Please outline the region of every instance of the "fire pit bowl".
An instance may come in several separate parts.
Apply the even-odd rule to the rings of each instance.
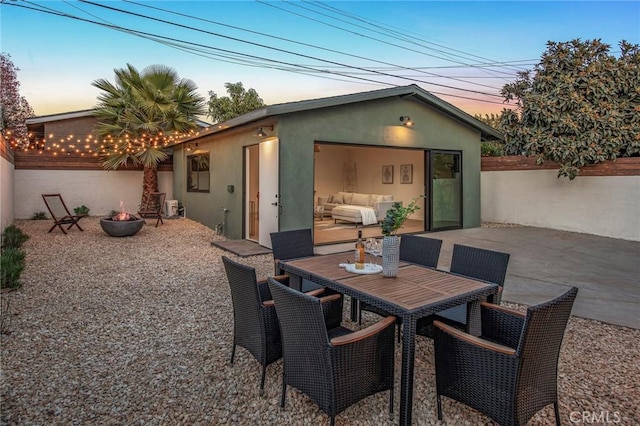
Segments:
[[[100,224],[103,230],[109,235],[115,237],[120,237],[133,236],[141,229],[145,222],[144,219],[138,218],[132,215],[131,215],[129,219],[123,220],[115,220],[110,217],[100,219]]]

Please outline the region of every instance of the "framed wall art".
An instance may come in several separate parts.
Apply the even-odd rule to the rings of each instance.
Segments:
[[[412,164],[402,164],[404,165],[400,165],[400,183],[403,184],[412,184],[413,166]]]
[[[394,165],[383,165],[382,168],[382,183],[385,184],[393,184]]]

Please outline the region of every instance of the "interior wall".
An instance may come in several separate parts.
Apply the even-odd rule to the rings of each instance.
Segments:
[[[315,153],[315,182],[316,204],[318,196],[327,196],[343,190],[344,174],[344,166],[356,164],[356,192],[389,195],[393,195],[395,200],[402,201],[405,206],[414,198],[427,193],[425,188],[424,151],[413,149],[400,149],[324,144],[319,144],[321,150]],[[410,164],[413,168],[412,184],[401,183],[400,174],[400,165]],[[393,166],[393,183],[389,184],[382,183],[382,167],[387,165]],[[423,218],[425,205],[424,200],[420,200],[420,210],[414,214],[412,218]]]

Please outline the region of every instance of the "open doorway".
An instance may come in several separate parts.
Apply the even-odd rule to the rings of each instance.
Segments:
[[[259,145],[253,145],[245,148],[245,160],[246,180],[245,203],[245,238],[258,243],[259,227],[259,204],[258,206],[260,188],[259,183]]]
[[[252,240],[263,246],[271,248],[270,234],[279,230],[279,141],[276,137],[261,141],[258,145],[245,147],[245,213],[245,238]]]
[[[431,223],[431,230],[457,229],[462,227],[462,172],[461,167],[462,163],[461,152],[455,151],[434,150],[431,153],[430,167],[431,171],[430,188],[432,208]]]
[[[380,205],[379,201],[402,201],[403,205],[410,203],[413,198],[426,194],[426,152],[422,149],[417,149],[324,143],[316,143],[314,150],[314,244],[319,245],[356,240],[358,230],[362,230],[364,238],[382,238],[381,229],[377,221],[367,224],[361,222],[362,213],[355,212],[349,207],[357,206],[373,208],[376,218],[380,221],[386,211],[379,210]],[[429,204],[423,198],[420,202],[420,208],[404,225],[399,233],[414,233],[427,231]],[[388,207],[391,203],[382,203]]]

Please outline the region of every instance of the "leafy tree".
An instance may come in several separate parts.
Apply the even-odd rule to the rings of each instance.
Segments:
[[[476,114],[475,113],[474,118],[494,128],[495,129],[499,129],[500,127],[500,123],[503,112],[500,115],[492,113],[490,114],[484,114],[484,116],[480,114]]]
[[[507,101],[515,101],[519,111],[506,111],[502,118],[501,129],[505,135],[507,153],[536,156],[538,164],[548,160],[558,162],[561,167],[557,175],[574,179],[579,173],[580,167],[623,156],[640,155],[640,47],[623,41],[619,44],[621,52],[618,58],[609,54],[610,46],[598,40],[584,41],[577,39],[569,42],[547,42],[547,49],[533,73],[529,71],[521,72],[515,82],[504,86],[501,93]]]
[[[99,122],[96,129],[102,138],[101,163],[105,169],[116,169],[129,163],[143,165],[143,185],[142,204],[149,194],[158,190],[157,165],[169,156],[163,148],[170,142],[197,128],[196,117],[205,113],[205,99],[196,93],[197,87],[191,80],[179,78],[174,69],[161,65],[151,65],[140,72],[128,63],[126,68],[114,70],[116,78],[115,85],[104,79],[95,80],[92,85],[104,91],[98,97],[98,104],[94,113]]]
[[[17,77],[18,69],[10,59],[10,55],[2,53],[0,56],[0,127],[4,138],[20,148],[26,148],[29,143],[26,123],[26,119],[35,115],[33,110],[25,98],[19,94],[19,90],[20,84]]]
[[[219,98],[215,92],[209,91],[210,98],[208,102],[208,114],[212,119],[216,123],[228,120],[265,106],[263,101],[254,89],[245,90],[241,82],[235,83],[226,82],[225,87],[229,96]]]
[[[504,141],[483,141],[481,144],[481,156],[485,157],[490,156],[504,156]],[[475,114],[474,118],[496,129],[500,130],[502,117],[506,112],[508,110],[504,109],[500,114],[486,114],[483,116],[480,114]]]

